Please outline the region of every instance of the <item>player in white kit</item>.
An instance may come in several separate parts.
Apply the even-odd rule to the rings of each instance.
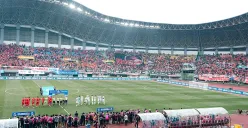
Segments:
[[[105,106],[105,98],[106,97],[102,96],[102,102]]]
[[[81,97],[81,105],[83,105],[84,101],[84,97],[82,95]]]
[[[97,100],[97,96],[95,96],[97,95],[93,96],[93,104],[96,105]]]
[[[86,105],[90,105],[90,98],[88,94],[85,98],[85,103]]]
[[[76,106],[79,106],[80,104],[80,100],[81,102],[80,96],[76,98]]]
[[[98,105],[101,104],[101,96],[97,96],[98,100]]]
[[[94,98],[93,97],[95,96],[91,95],[91,105],[93,105],[94,101],[93,103]]]

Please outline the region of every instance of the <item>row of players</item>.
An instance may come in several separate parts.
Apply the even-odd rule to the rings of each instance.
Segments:
[[[88,94],[85,98],[82,96],[78,96],[76,99],[76,106],[83,105],[83,104],[88,105],[104,104],[105,106],[105,98],[106,97],[102,96],[91,95],[91,98]]]
[[[62,104],[67,104],[67,97],[64,98],[66,99],[61,98],[57,98],[49,97],[48,98],[42,97],[43,98],[38,97],[34,97],[32,98],[28,97],[24,97],[23,99],[22,97],[22,107],[28,107],[30,106],[30,102],[32,106],[35,107],[39,107],[41,105],[43,106],[46,102],[48,106],[52,106],[51,105],[56,103],[56,101],[59,105]]]
[[[56,104],[56,103],[60,105],[63,104],[67,104],[67,99],[68,101],[67,97],[63,98],[49,97],[48,98],[42,97],[43,98],[38,97],[34,97],[32,98],[28,97],[24,97],[23,99],[22,97],[22,107],[28,107],[30,106],[30,102],[33,107],[37,107],[41,105],[43,106],[46,102],[50,107],[52,104]],[[83,104],[88,105],[96,105],[98,102],[98,106],[100,104],[104,104],[105,106],[105,97],[103,96],[98,96],[94,95],[96,96],[91,95],[91,98],[88,94],[85,98],[82,96],[78,96],[76,99],[76,106],[83,105]]]

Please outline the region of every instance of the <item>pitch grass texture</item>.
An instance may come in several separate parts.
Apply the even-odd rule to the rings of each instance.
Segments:
[[[52,80],[48,81],[44,80],[10,80],[6,81],[2,80],[0,83],[0,118],[9,118],[12,112],[16,111],[30,111],[34,110],[36,114],[67,114],[67,112],[74,114],[76,110],[80,113],[84,112],[88,112],[95,111],[97,107],[114,107],[114,110],[117,111],[128,109],[145,109],[143,108],[151,109],[153,112],[156,109],[162,110],[164,108],[168,109],[169,108],[177,109],[184,108],[223,107],[227,109],[230,113],[234,113],[238,109],[247,109],[248,97],[240,96],[229,94],[210,91],[205,91],[201,90],[182,87],[149,81],[88,81]],[[52,85],[59,89],[65,89],[69,90],[68,105],[63,107],[58,106],[48,107],[48,106],[36,108],[21,108],[21,98],[31,96],[29,97],[34,97],[39,96],[39,86],[45,86],[47,85]],[[76,107],[75,102],[75,98],[80,95],[104,95],[106,100],[106,105],[82,106]]]

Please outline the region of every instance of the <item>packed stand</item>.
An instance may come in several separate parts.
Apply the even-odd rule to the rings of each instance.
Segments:
[[[51,67],[63,69],[67,69],[80,70],[88,72],[115,72],[140,73],[147,71],[151,73],[172,73],[170,74],[180,73],[183,63],[194,63],[194,57],[180,56],[175,56],[164,54],[156,54],[140,52],[112,51],[100,51],[73,49],[75,50],[67,49],[50,48],[38,47],[33,48],[31,47],[20,46],[12,44],[13,45],[0,45],[0,55],[2,58],[0,62],[1,67],[8,66],[15,69],[21,69],[21,67]],[[116,58],[115,54],[121,54],[126,56],[123,58]],[[19,56],[29,56],[25,59],[20,59]]]
[[[196,63],[197,71],[195,72],[199,75],[207,74],[212,76],[210,77],[214,77],[214,75],[220,75],[224,76],[228,78],[232,78],[237,80],[244,81],[247,76],[248,78],[248,58],[246,55],[240,54],[235,55],[227,54],[222,54],[218,55],[209,55],[201,56]],[[239,67],[239,66],[243,66],[244,67]]]

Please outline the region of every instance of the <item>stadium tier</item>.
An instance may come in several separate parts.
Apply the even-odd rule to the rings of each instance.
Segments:
[[[104,15],[88,8],[72,0],[0,0],[0,128],[14,127],[31,128],[41,128],[46,127],[50,128],[92,126],[103,128],[107,125],[111,128],[133,127],[153,128],[157,127],[166,128],[176,128],[219,127],[228,128],[237,123],[232,116],[239,116],[247,109],[248,93],[247,89],[248,79],[248,13],[224,20],[207,23],[186,25],[158,23],[152,23],[122,19]],[[81,112],[73,115],[75,111]],[[237,109],[239,114],[235,114]],[[12,115],[12,119],[8,119]]]

